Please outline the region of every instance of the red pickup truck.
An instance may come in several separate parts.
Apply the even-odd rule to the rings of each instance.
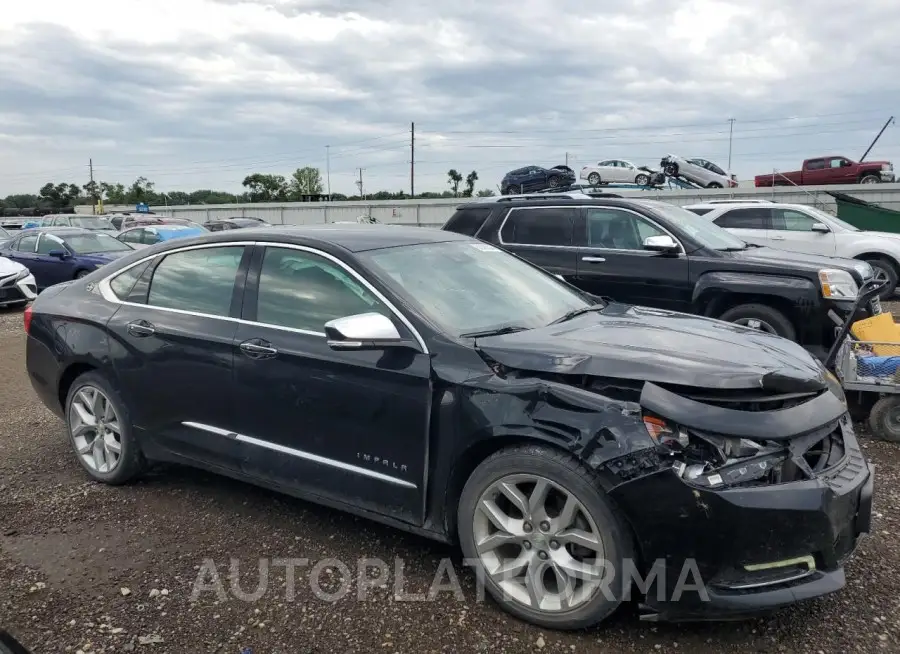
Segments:
[[[842,156],[827,156],[804,160],[801,171],[775,172],[755,176],[755,187],[766,187],[784,185],[808,186],[813,185],[886,183],[895,181],[892,163],[883,161],[858,163]]]

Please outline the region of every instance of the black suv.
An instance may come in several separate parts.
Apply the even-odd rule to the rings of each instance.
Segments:
[[[569,193],[515,198],[504,197],[461,205],[442,229],[476,237],[503,248],[542,267],[587,293],[614,298],[618,302],[649,306],[712,317],[773,333],[798,342],[822,359],[834,341],[837,325],[828,315],[831,310],[842,322],[849,317],[860,287],[874,275],[867,262],[787,252],[748,244],[716,225],[672,204],[659,201]],[[864,317],[882,311],[877,299],[862,312]]]

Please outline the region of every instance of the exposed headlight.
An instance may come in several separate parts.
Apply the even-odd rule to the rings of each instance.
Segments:
[[[16,282],[26,278],[30,275],[30,270],[26,268],[24,268],[17,274],[16,278]]]
[[[820,283],[822,296],[826,298],[839,299],[856,299],[859,289],[851,274],[843,270],[831,269],[820,269],[818,274]]]
[[[868,263],[863,261],[853,265],[856,270],[864,280],[874,277],[874,270],[872,266]]]

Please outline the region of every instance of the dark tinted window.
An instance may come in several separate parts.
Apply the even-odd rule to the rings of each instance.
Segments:
[[[471,236],[474,236],[484,223],[491,212],[491,208],[469,208],[458,210],[449,220],[445,228],[446,230]]]
[[[91,233],[72,235],[66,239],[69,249],[78,254],[84,254],[128,251],[132,250],[129,246],[108,234],[99,231]]]
[[[713,210],[714,209],[708,208],[687,208],[687,210],[697,215],[703,215]]]
[[[726,228],[759,229],[767,229],[769,225],[770,209],[753,207],[753,208],[731,209],[713,221],[721,227]]]
[[[818,170],[826,168],[826,160],[822,159],[817,159],[815,160],[808,160],[806,168],[808,170]]]
[[[173,253],[165,257],[153,273],[149,291],[148,304],[156,306],[221,316],[227,316],[230,310],[236,274],[244,251],[243,246],[227,246],[215,248],[204,248]]]
[[[33,235],[28,235],[23,237],[18,241],[16,249],[19,251],[28,252],[34,252],[36,244],[38,237],[38,233]]]
[[[125,243],[140,243],[142,229],[135,229],[133,230],[129,230],[122,233],[116,238]]]
[[[324,323],[334,319],[362,313],[377,312],[389,317],[391,313],[366,287],[344,269],[322,257],[308,252],[285,248],[267,248],[260,275],[256,318],[258,322],[324,333]]]
[[[160,242],[161,238],[159,234],[148,229],[141,230],[140,244],[151,245]]]
[[[586,217],[587,235],[588,246],[608,249],[635,250],[643,250],[642,241],[651,236],[667,235],[666,233],[648,221],[632,213],[615,209],[601,208],[588,208]]]
[[[110,283],[110,288],[119,299],[125,300],[137,281],[150,264],[152,260],[148,260],[129,269],[113,278]]]
[[[523,208],[511,210],[504,223],[500,235],[504,243],[513,244],[548,245],[564,246],[572,244],[574,228],[574,219],[579,209],[573,208],[560,208],[540,207],[538,208]]]

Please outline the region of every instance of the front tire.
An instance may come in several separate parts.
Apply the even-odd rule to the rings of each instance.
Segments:
[[[550,176],[548,179],[549,187],[552,188],[558,188],[560,185],[560,178],[557,176]]]
[[[91,477],[96,481],[112,485],[124,484],[138,477],[148,466],[133,432],[128,410],[118,394],[100,373],[92,371],[80,375],[71,386],[66,400],[65,411],[67,430],[78,461]]]
[[[601,178],[599,174],[595,172],[593,172],[588,175],[587,181],[593,186],[596,186],[600,184]]]
[[[507,195],[514,195],[519,194],[521,193],[521,189],[519,186],[515,185],[511,185],[507,187]]]
[[[501,450],[481,463],[470,476],[462,492],[457,511],[458,534],[464,555],[483,577],[486,589],[504,610],[519,618],[542,627],[565,630],[586,628],[605,620],[622,603],[629,589],[623,581],[626,563],[632,561],[632,541],[610,500],[601,490],[594,474],[573,456],[535,443]]]
[[[664,166],[664,173],[668,176],[672,177],[676,177],[679,172],[679,168],[677,164],[671,163]]]
[[[650,179],[649,175],[643,174],[638,174],[635,178],[635,184],[642,186],[648,186],[650,183]]]
[[[80,270],[75,274],[75,279],[80,279],[88,275],[90,271],[86,270]]]
[[[730,322],[780,336],[796,342],[797,338],[795,328],[789,319],[780,311],[767,305],[753,303],[736,306],[724,312],[718,319]]]
[[[898,274],[892,263],[882,258],[870,258],[864,260],[874,268],[876,279],[884,280],[888,283],[879,293],[879,298],[885,300],[890,299],[893,295],[898,284]]]
[[[861,177],[860,182],[862,184],[874,184],[881,183],[881,179],[878,175],[868,174]]]
[[[723,185],[717,182],[712,182],[707,185],[707,188],[714,189],[718,189],[723,188]]]

